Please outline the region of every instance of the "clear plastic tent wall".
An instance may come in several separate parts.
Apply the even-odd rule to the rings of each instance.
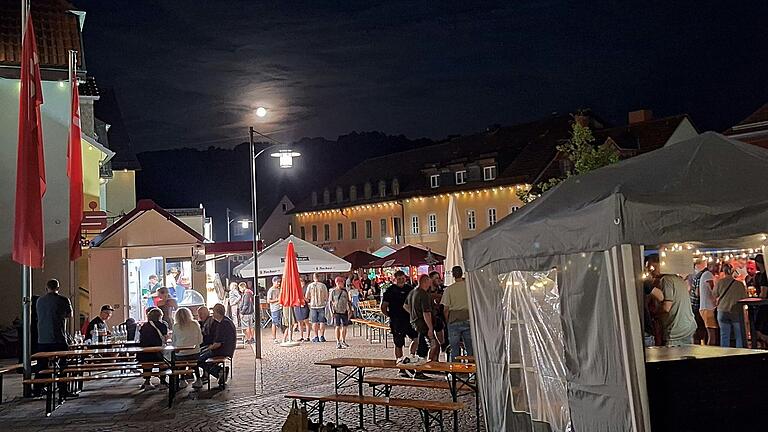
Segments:
[[[637,376],[628,356],[623,355],[624,349],[632,350],[626,323],[642,320],[636,302],[626,300],[641,293],[634,278],[624,278],[625,269],[640,265],[641,248],[628,246],[608,251],[557,256],[533,264],[539,271],[509,270],[502,262],[492,263],[468,274],[473,318],[473,333],[480,388],[486,423],[490,431],[619,431],[641,430],[636,422],[637,409],[630,396],[637,388]]]

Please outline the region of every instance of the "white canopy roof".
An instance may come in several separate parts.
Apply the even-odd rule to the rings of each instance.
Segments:
[[[319,272],[327,273],[346,272],[352,268],[350,263],[300,238],[291,235],[285,239],[273,243],[258,254],[258,277],[266,277],[283,274],[285,255],[288,242],[292,240],[296,252],[299,272],[303,274]],[[234,269],[234,273],[245,278],[250,278],[254,276],[253,257]]]

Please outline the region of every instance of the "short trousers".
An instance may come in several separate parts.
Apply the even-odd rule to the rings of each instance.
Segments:
[[[275,310],[270,312],[273,326],[275,326],[281,328],[283,327],[282,320],[282,311],[281,309],[279,310]]]
[[[706,328],[720,328],[717,320],[717,314],[715,309],[700,309],[699,311],[702,318],[704,322]]]
[[[343,314],[338,313],[334,313],[333,316],[333,322],[334,326],[348,326],[350,323],[348,314],[342,313]]]
[[[416,340],[418,333],[408,324],[391,324],[391,332],[393,340],[394,345],[398,348],[402,348],[405,344],[405,340],[406,336],[412,340]]]
[[[309,310],[308,306],[302,306],[298,307],[293,307],[295,317],[297,321],[304,321],[308,319],[309,315]]]
[[[240,321],[241,325],[245,327],[249,327],[253,326],[254,320],[254,316],[253,314],[250,314],[246,315],[242,315]]]
[[[311,308],[310,311],[309,315],[309,319],[311,323],[326,323],[325,310],[325,308]]]

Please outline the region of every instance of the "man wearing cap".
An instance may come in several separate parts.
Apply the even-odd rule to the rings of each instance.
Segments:
[[[91,334],[92,330],[96,327],[97,331],[99,327],[103,326],[107,328],[106,322],[109,320],[114,310],[110,305],[106,304],[101,307],[100,314],[90,321],[87,329],[87,333],[84,335],[87,339]]]

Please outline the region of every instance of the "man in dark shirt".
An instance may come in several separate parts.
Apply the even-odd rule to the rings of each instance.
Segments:
[[[411,356],[415,355],[418,344],[417,339],[418,333],[410,326],[410,317],[404,306],[408,293],[414,289],[411,286],[406,284],[406,277],[404,271],[398,271],[394,273],[395,283],[388,288],[385,292],[382,299],[381,308],[382,313],[390,318],[390,329],[392,334],[394,346],[394,352],[398,363],[410,363],[411,359],[403,355],[403,348],[405,344],[405,336],[409,337],[411,341],[409,348]],[[403,371],[403,375],[408,376]]]
[[[427,358],[431,361],[436,361],[440,351],[440,346],[436,338],[433,325],[434,305],[430,290],[432,285],[432,281],[428,275],[422,275],[419,279],[419,287],[408,294],[406,301],[406,308],[409,312],[410,320],[410,324],[418,333],[419,338],[427,341],[429,350]]]
[[[98,330],[102,325],[105,329],[107,327],[106,323],[111,317],[114,310],[110,305],[103,305],[100,310],[100,314],[92,320],[90,322],[88,326],[86,334],[84,335],[86,339],[87,338],[91,337],[94,328]]]
[[[210,314],[209,309],[205,306],[200,306],[198,310],[199,323],[203,337],[203,341],[201,345],[201,349],[207,349],[207,347],[213,343],[213,339],[215,335],[217,323]]]
[[[216,304],[213,308],[213,319],[217,322],[215,334],[207,352],[201,353],[198,364],[209,376],[218,377],[219,388],[225,388],[226,382],[229,372],[229,367],[223,368],[216,364],[205,364],[206,360],[213,357],[232,357],[236,348],[237,332],[234,323],[226,315],[226,308],[221,304]],[[192,386],[199,389],[203,385],[202,381],[198,381]]]
[[[38,299],[36,306],[38,321],[37,319],[38,341],[38,352],[44,352],[68,350],[66,328],[66,320],[72,317],[73,311],[69,299],[58,294],[60,287],[58,280],[52,279],[46,283],[47,293]],[[67,391],[66,383],[59,383],[59,390],[61,395],[66,398],[76,397],[77,395],[71,394]],[[60,369],[64,368],[67,360],[59,361],[58,365]],[[45,378],[41,374],[39,378]]]

